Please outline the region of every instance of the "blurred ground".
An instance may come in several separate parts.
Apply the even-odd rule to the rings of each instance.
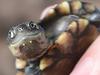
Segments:
[[[0,75],[15,75],[15,69],[14,60],[15,60],[14,58],[8,49],[6,42],[6,40],[7,32],[10,26],[14,24],[22,22],[28,20],[38,21],[41,13],[43,10],[45,8],[50,5],[61,2],[62,1],[64,0],[0,0]],[[88,2],[91,2],[95,4],[95,5],[99,7],[100,1],[100,0],[91,0]],[[89,1],[87,0],[82,0],[85,1]]]

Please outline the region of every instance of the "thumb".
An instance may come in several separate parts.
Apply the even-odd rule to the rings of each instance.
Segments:
[[[80,60],[70,75],[100,75],[100,35],[89,48]]]

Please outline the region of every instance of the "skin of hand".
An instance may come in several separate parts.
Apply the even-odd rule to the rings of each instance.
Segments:
[[[100,45],[99,47],[100,43],[100,36],[98,36],[98,37],[86,51],[83,55],[79,61],[76,65],[72,72],[71,71],[70,75],[100,75],[100,58],[99,60],[100,56]],[[55,5],[47,7],[43,12],[40,18],[41,21],[44,17],[45,19],[46,14],[47,16],[48,10],[50,10],[56,7],[56,3]]]
[[[100,54],[100,36],[98,36],[98,37],[87,50],[84,54],[79,61],[70,75],[100,75],[100,58],[99,60]]]

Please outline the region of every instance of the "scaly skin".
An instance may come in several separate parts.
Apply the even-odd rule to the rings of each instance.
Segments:
[[[96,7],[89,3],[78,1],[80,0],[76,0],[72,1],[66,1],[59,4],[53,8],[49,10],[48,11],[44,18],[38,23],[37,24],[33,22],[28,22],[20,24],[17,26],[12,27],[9,31],[8,37],[8,41],[9,47],[11,51],[16,58],[16,69],[18,70],[17,75],[60,75],[69,75],[75,65],[79,59],[92,42],[94,41],[99,34],[98,28],[96,27],[99,27],[99,19],[100,21],[99,11]]]

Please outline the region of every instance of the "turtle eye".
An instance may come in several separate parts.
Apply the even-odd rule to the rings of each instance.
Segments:
[[[14,30],[13,32],[12,30],[8,32],[8,37],[9,39],[13,39],[14,38],[16,34]]]
[[[39,29],[39,26],[35,23],[32,22],[32,20],[29,24],[29,27],[32,29]]]

